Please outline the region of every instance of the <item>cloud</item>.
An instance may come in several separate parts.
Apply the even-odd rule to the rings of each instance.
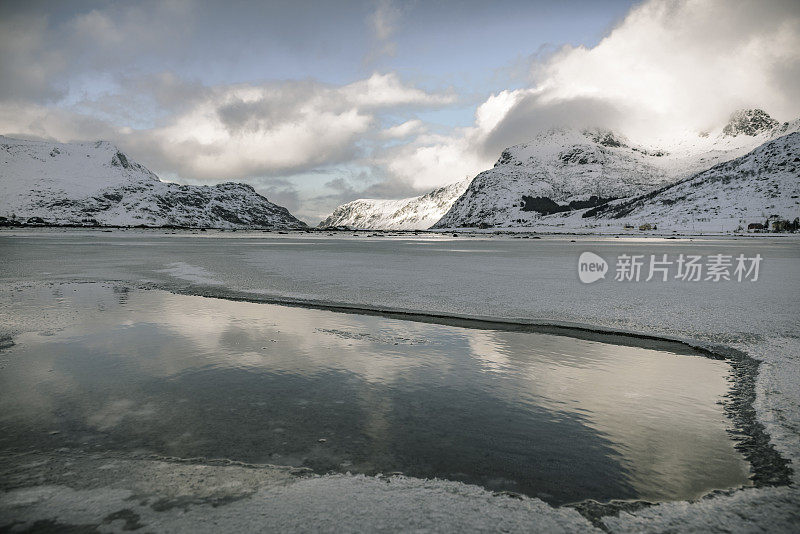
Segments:
[[[540,130],[553,127],[602,127],[615,129],[640,142],[660,142],[673,136],[721,127],[732,112],[745,107],[761,107],[782,121],[800,117],[800,5],[795,1],[764,2],[747,0],[733,4],[724,0],[652,0],[634,8],[595,48],[565,46],[545,58],[537,57],[532,67],[530,87],[496,93],[477,108],[474,125],[437,136],[421,134],[406,145],[384,151],[379,162],[393,179],[408,182],[419,188],[448,184],[490,167],[505,147],[531,140]]]
[[[410,184],[418,192],[428,190],[472,176],[477,172],[491,166],[492,160],[475,151],[474,146],[480,145],[479,134],[474,128],[460,130],[454,134],[448,135],[425,134],[417,137],[410,143],[386,149],[374,158],[374,163],[382,167],[391,180]]]
[[[279,20],[280,8],[216,26],[215,22],[229,11],[198,10],[192,1],[118,3],[60,18],[57,10],[46,16],[29,10],[0,17],[0,133],[69,141],[105,138],[118,143],[134,157],[165,176],[197,181],[260,180],[262,190],[310,213],[338,199],[365,196],[411,195],[474,175],[492,165],[504,147],[532,139],[539,130],[555,126],[602,126],[616,129],[639,142],[720,126],[734,109],[760,106],[781,121],[800,117],[800,4],[793,1],[652,0],[636,5],[595,47],[567,46],[532,55],[528,86],[496,92],[478,106],[471,126],[446,128],[422,122],[416,112],[463,102],[453,91],[430,91],[410,84],[394,72],[377,72],[334,84],[308,79],[282,81],[266,80],[235,69],[246,35],[229,37],[238,23],[270,24],[268,33],[279,32],[308,8],[298,6]],[[373,44],[367,63],[392,55],[406,5],[380,0],[365,21]],[[321,171],[337,171],[343,182],[314,193],[278,181]],[[305,43],[310,32],[320,33],[333,25],[327,21],[345,8],[335,8],[313,17],[302,32],[286,29],[286,38]],[[222,45],[202,82],[191,80],[182,66],[198,63]],[[290,47],[264,56],[262,71],[268,73],[274,58],[309,58],[308,54],[292,55]],[[346,14],[362,32],[364,12],[350,7]],[[331,45],[317,51],[324,57]]]
[[[291,109],[278,109],[272,102],[289,100],[280,91],[246,88],[226,91],[173,119],[168,125],[148,133],[149,149],[158,151],[163,165],[176,169],[183,176],[201,179],[218,179],[224,176],[234,179],[250,176],[296,173],[322,165],[340,162],[354,157],[356,152],[355,142],[373,125],[374,118],[355,107],[343,109],[329,109],[324,104],[324,98],[295,101]],[[230,106],[244,108],[247,112],[236,115]]]
[[[3,57],[0,61],[0,94],[2,99],[15,101],[35,99],[40,100],[53,100],[63,95],[64,88],[53,85],[54,78],[65,71],[65,58],[60,49],[51,47],[48,41],[48,20],[46,16],[38,15],[22,14],[17,16],[0,17],[0,49]]]
[[[0,64],[0,100],[54,102],[68,95],[70,85],[79,86],[81,78],[101,76],[111,71],[122,72],[138,60],[152,54],[162,54],[165,49],[173,53],[187,42],[184,38],[191,27],[194,3],[187,0],[146,0],[141,2],[113,4],[62,19],[58,10],[48,9],[43,14],[34,9],[12,11],[0,17],[0,50],[4,51]]]
[[[332,86],[311,81],[270,83],[258,85],[244,84],[217,88],[194,106],[170,119],[167,124],[147,132],[148,152],[159,151],[158,158],[164,167],[175,169],[183,176],[198,179],[218,179],[223,176],[235,179],[249,176],[291,174],[307,171],[318,167],[353,160],[359,153],[359,142],[373,134],[378,127],[377,112],[400,106],[417,106],[440,105],[449,101],[451,96],[431,94],[403,84],[394,74],[374,74],[368,78],[342,86]]]
[[[363,172],[353,175],[345,172],[325,183],[324,188],[317,194],[304,198],[301,208],[294,214],[314,226],[330,214],[336,206],[361,198],[385,198],[392,199],[407,198],[419,195],[423,192],[407,182],[395,179],[374,181],[374,177],[368,172]]]
[[[423,133],[426,129],[424,123],[418,119],[412,119],[402,123],[385,129],[380,132],[379,137],[382,139],[401,139],[406,138]]]
[[[418,193],[471,177],[482,170],[489,168],[499,155],[486,150],[488,137],[496,130],[499,123],[509,116],[509,112],[528,91],[524,90],[503,91],[489,98],[476,109],[474,126],[456,129],[448,134],[436,134],[422,133],[406,144],[388,148],[377,153],[373,159],[374,164],[382,168],[391,181],[395,181],[405,184]]]
[[[361,155],[361,145],[365,140],[381,137],[378,114],[407,106],[421,107],[446,105],[454,95],[429,93],[405,84],[393,73],[377,73],[341,87],[309,80],[228,85],[206,88],[179,82],[173,75],[163,74],[125,81],[124,87],[132,92],[82,104],[82,108],[91,108],[95,113],[84,113],[33,104],[0,105],[0,128],[3,132],[54,138],[65,141],[104,138],[120,143],[134,155],[158,171],[178,175],[183,179],[216,181],[264,176],[290,175],[329,165],[350,161]],[[160,108],[171,111],[152,127],[135,129],[100,119],[96,115],[113,115],[116,101],[131,102],[140,89],[147,89]],[[420,130],[421,123],[412,121],[389,132],[394,135]]]
[[[593,100],[606,109],[624,110],[630,119],[619,125],[633,135],[646,136],[655,129],[664,135],[681,131],[709,129],[725,120],[732,111],[745,107],[762,107],[782,119],[793,119],[800,115],[800,78],[797,74],[800,63],[800,4],[793,1],[764,2],[749,0],[733,3],[722,0],[691,0],[671,1],[653,0],[632,9],[622,22],[594,48],[566,46],[544,63],[536,66],[534,76],[541,106],[558,105],[563,108],[565,102],[576,101],[584,111],[586,101]]]
[[[62,41],[61,46],[70,51],[69,58],[72,69],[118,70],[120,66],[154,54],[176,53],[188,44],[188,36],[193,30],[193,22],[197,5],[192,0],[144,0],[139,2],[113,3],[75,16],[52,28]]]
[[[380,108],[400,106],[434,106],[454,103],[457,99],[453,93],[429,93],[419,89],[405,85],[400,80],[396,73],[387,73],[383,74],[375,73],[368,78],[351,83],[341,88],[340,92],[342,97],[352,104],[369,108]]]
[[[287,208],[292,213],[297,214],[302,205],[299,192],[295,184],[288,180],[279,178],[265,179],[261,178],[251,182],[257,192],[266,197],[272,202]]]
[[[7,136],[38,139],[54,141],[74,141],[81,140],[118,139],[120,134],[127,129],[113,126],[102,119],[54,107],[30,103],[16,103],[0,102],[0,133]]]
[[[530,92],[517,91],[514,102],[492,128],[482,137],[480,146],[475,148],[487,156],[497,158],[504,148],[529,140],[539,132],[554,127],[574,128],[579,129],[597,126],[614,130],[623,130],[629,120],[631,109],[601,98],[581,97],[543,101],[541,93],[537,91]]]
[[[396,44],[392,39],[397,29],[398,24],[402,14],[399,8],[390,0],[377,0],[374,11],[369,14],[367,21],[370,30],[375,44],[366,58],[367,63],[374,61],[382,56],[393,56],[396,52]]]

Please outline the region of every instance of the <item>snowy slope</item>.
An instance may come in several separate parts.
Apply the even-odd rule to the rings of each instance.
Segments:
[[[587,211],[582,218],[599,222],[623,221],[637,226],[644,223],[657,224],[660,229],[680,228],[701,231],[746,228],[748,223],[760,223],[773,215],[790,221],[800,215],[800,133],[794,132],[764,144],[744,156],[722,163],[689,178],[632,199],[614,202]]]
[[[106,142],[68,144],[21,140],[0,136],[0,216],[24,221],[31,217],[39,217],[52,224],[77,224],[215,227],[224,228],[248,227],[271,228],[302,228],[306,225],[294,217],[284,208],[271,203],[247,184],[225,183],[214,186],[189,186],[163,182],[144,166],[132,161],[113,145]]]
[[[440,188],[421,196],[398,200],[360,199],[342,205],[335,209],[333,213],[320,223],[319,227],[344,226],[355,229],[414,230],[426,229],[439,220],[449,209],[452,204],[468,187],[470,179]]]
[[[527,227],[539,224],[542,218],[556,212],[592,207],[611,199],[635,196],[687,177],[717,164],[743,155],[759,145],[800,128],[800,120],[780,125],[761,110],[745,110],[733,114],[728,124],[711,133],[689,134],[681,139],[664,141],[658,146],[638,145],[613,132],[598,129],[581,131],[561,129],[554,129],[541,133],[530,142],[505,149],[493,169],[480,173],[434,228],[466,227],[484,224],[503,227]]]

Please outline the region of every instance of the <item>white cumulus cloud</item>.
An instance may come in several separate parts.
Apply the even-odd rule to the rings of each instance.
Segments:
[[[761,107],[782,119],[795,119],[800,113],[800,6],[796,1],[655,0],[634,8],[616,29],[593,48],[567,46],[536,71],[537,86],[542,92],[540,103],[544,105],[555,101],[592,99],[605,102],[634,115],[630,124],[624,125],[637,133],[658,128],[666,132],[684,129],[706,129],[724,121],[731,112],[741,107]]]
[[[488,168],[506,146],[527,141],[542,129],[556,126],[577,127],[598,126],[612,128],[645,143],[721,126],[734,110],[758,106],[782,121],[800,118],[800,3],[795,1],[651,0],[636,7],[593,48],[565,46],[544,61],[534,64],[529,88],[503,91],[488,98],[476,111],[473,127],[456,129],[447,136],[421,135],[403,147],[389,150],[384,163],[391,175],[416,187],[433,187],[453,182]]]

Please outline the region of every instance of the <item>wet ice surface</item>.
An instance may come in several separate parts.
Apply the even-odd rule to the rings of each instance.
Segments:
[[[277,305],[236,302],[149,290],[127,291],[100,284],[69,284],[15,291],[3,304],[22,316],[43,308],[74,319],[59,331],[21,334],[4,356],[7,363],[0,374],[0,451],[39,452],[67,447],[78,450],[149,454],[185,458],[199,457],[308,467],[317,472],[403,473],[414,477],[451,479],[536,496],[552,503],[625,498],[655,500],[695,498],[711,490],[747,485],[748,465],[733,446],[721,402],[730,385],[727,362],[710,359],[678,346],[641,347],[538,333],[473,329]]]

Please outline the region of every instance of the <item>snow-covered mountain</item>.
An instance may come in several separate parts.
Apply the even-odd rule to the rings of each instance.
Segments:
[[[75,224],[173,226],[229,228],[251,227],[277,229],[297,229],[307,227],[285,209],[270,202],[247,184],[225,183],[213,186],[192,186],[163,182],[145,167],[131,160],[116,147],[108,142],[82,143],[61,143],[21,140],[0,136],[0,216],[23,221],[36,216],[51,224]]]
[[[691,177],[633,198],[614,202],[586,211],[581,218],[602,224],[616,220],[637,226],[644,224],[657,225],[660,230],[683,229],[706,231],[734,230],[739,227],[746,228],[749,223],[761,223],[771,216],[791,221],[800,215],[800,132],[794,132],[763,144],[744,156],[714,166]]]
[[[493,168],[480,173],[434,228],[469,227],[483,225],[506,227],[525,227],[538,225],[545,216],[594,207],[610,200],[639,195],[743,155],[764,143],[798,129],[800,121],[780,124],[762,110],[744,110],[734,114],[726,125],[711,133],[692,134],[657,147],[638,145],[611,131],[597,129],[580,131],[563,129],[553,129],[539,134],[532,141],[505,149]]]
[[[427,229],[436,222],[448,211],[455,200],[462,195],[469,185],[470,180],[465,180],[435,190],[421,196],[398,200],[360,199],[342,205],[336,208],[333,213],[320,223],[320,227],[344,226],[354,229],[413,230]]]

